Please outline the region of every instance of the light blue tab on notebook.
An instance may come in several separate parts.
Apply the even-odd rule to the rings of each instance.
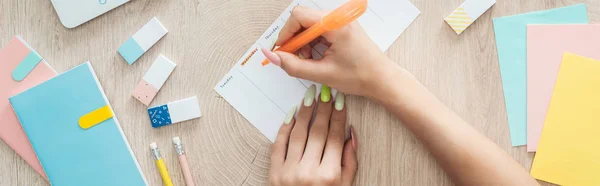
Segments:
[[[529,24],[588,24],[588,18],[585,4],[566,7],[517,15],[498,18],[493,19],[499,63],[503,86],[511,140],[513,146],[519,146],[526,145],[527,141],[527,126],[526,103],[527,71],[526,62],[527,58],[526,53],[526,37],[527,33],[526,26]]]
[[[81,65],[26,91],[14,96],[9,99],[15,112],[19,119],[49,179],[51,185],[62,186],[99,186],[116,185],[139,186],[148,185],[121,129],[117,118],[113,117],[87,130],[80,127],[78,122],[81,117],[97,109],[109,104],[89,62]]]
[[[34,51],[31,51],[19,64],[12,72],[12,76],[14,80],[19,82],[25,79],[26,76],[38,65],[41,60],[42,62],[42,57]]]

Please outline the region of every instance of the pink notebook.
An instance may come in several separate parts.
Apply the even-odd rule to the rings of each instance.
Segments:
[[[15,36],[0,52],[0,118],[2,118],[2,122],[0,122],[0,138],[5,142],[20,156],[43,177],[47,179],[42,167],[34,152],[31,145],[18,120],[9,102],[8,98],[30,88],[51,78],[56,76],[56,72],[19,36]]]
[[[596,59],[600,59],[600,24],[572,24],[568,25],[528,25],[527,30],[527,152],[536,152],[538,145],[554,88],[560,66],[565,52],[568,52]]]

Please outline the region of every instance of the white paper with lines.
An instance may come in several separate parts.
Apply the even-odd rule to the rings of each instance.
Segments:
[[[294,6],[300,5],[322,10],[332,10],[342,5],[348,0],[294,0],[290,6],[284,11],[257,41],[214,88],[221,96],[266,136],[269,140],[274,141],[278,130],[284,119],[286,114],[294,104],[298,106],[305,92],[312,82],[288,76],[285,71],[274,65],[261,66],[261,63],[265,58],[259,48],[272,48],[280,30],[288,19]],[[367,12],[357,20],[375,43],[384,51],[388,49],[401,34],[416,18],[421,12],[407,0],[369,0]],[[313,57],[318,58],[323,51],[328,48],[317,44],[313,49]]]

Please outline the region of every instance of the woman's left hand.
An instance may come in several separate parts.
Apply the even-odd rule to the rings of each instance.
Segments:
[[[341,185],[348,186],[352,185],[358,166],[356,154],[357,146],[357,140],[351,127],[351,138],[345,141],[346,115],[346,111],[344,103],[345,95],[341,93],[338,94],[335,101],[327,98],[319,99],[315,102],[316,89],[314,85],[307,90],[302,105],[298,111],[298,115],[295,120],[296,106],[290,111],[279,131],[275,142],[272,147],[271,162],[269,177],[270,185],[277,186],[300,185]],[[310,126],[310,124],[314,112],[316,115]],[[318,111],[313,112],[314,108]]]

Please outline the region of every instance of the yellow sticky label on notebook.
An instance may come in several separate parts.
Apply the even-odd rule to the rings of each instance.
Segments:
[[[88,129],[96,125],[113,117],[113,113],[109,105],[106,105],[102,107],[87,114],[83,116],[79,119],[79,126],[84,129]]]

